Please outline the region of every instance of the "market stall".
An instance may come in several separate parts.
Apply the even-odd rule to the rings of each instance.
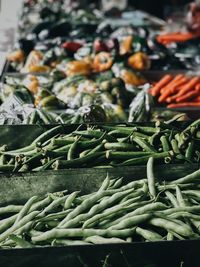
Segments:
[[[25,1],[21,3],[15,35],[11,35],[1,74],[0,111],[0,266],[24,266],[113,267],[163,267],[167,266],[188,267],[197,266],[200,243],[200,173],[199,169],[200,155],[200,111],[199,34],[196,26],[199,10],[198,5],[192,5],[183,25],[176,25],[177,29],[176,33],[172,32],[172,22],[157,18],[145,12],[128,7],[124,10],[102,10],[102,6],[91,4],[86,7],[84,3],[76,1]]]

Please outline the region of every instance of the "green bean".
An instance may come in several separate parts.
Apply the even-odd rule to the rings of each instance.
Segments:
[[[146,179],[143,179],[139,180],[133,181],[121,187],[119,190],[123,191],[128,189],[135,188],[143,186],[146,181]]]
[[[78,145],[78,143],[80,139],[81,138],[77,138],[74,142],[70,147],[67,155],[67,160],[73,160],[75,157],[76,152]]]
[[[67,145],[54,149],[54,152],[66,152],[64,153],[68,152],[71,147],[71,143],[70,145]]]
[[[126,161],[120,164],[117,165],[121,166],[131,166],[145,164],[148,162],[149,156],[145,156],[138,158],[134,158]],[[160,153],[155,153],[152,155],[154,158],[155,159],[162,159],[166,157],[169,157],[171,154],[171,152],[164,152]]]
[[[162,240],[162,236],[159,234],[153,231],[148,230],[138,227],[136,227],[136,234],[140,235],[141,236],[146,240],[154,242],[154,241],[158,241]]]
[[[182,193],[179,187],[179,186],[176,185],[176,196],[178,203],[179,206],[181,207],[185,207],[186,206],[185,201],[183,197]]]
[[[106,150],[110,150],[125,151],[132,151],[137,149],[134,145],[125,143],[105,143],[105,145],[104,146]]]
[[[109,224],[107,225],[111,227],[112,226],[118,224],[127,219],[131,217],[132,217],[136,216],[150,213],[154,211],[157,211],[166,209],[166,206],[162,203],[156,202],[158,203],[149,203],[149,201],[143,201],[145,202],[141,202],[141,206],[139,203],[139,205],[136,209],[131,212],[126,214],[120,218],[117,219]]]
[[[105,238],[100,236],[94,235],[96,236],[91,236],[86,238],[85,241],[90,243],[97,244],[106,244],[119,243],[123,243],[127,242],[122,239],[116,238]]]
[[[6,163],[6,159],[5,155],[0,155],[0,166],[7,164]]]
[[[157,152],[155,148],[154,150],[154,147],[147,143],[147,142],[136,136],[133,138],[133,141],[143,149],[145,150],[143,151],[150,152]]]
[[[171,140],[171,145],[173,150],[175,154],[180,154],[180,152],[177,141],[174,139]]]
[[[85,220],[96,214],[100,212],[120,199],[124,197],[123,196],[134,190],[132,189],[128,189],[128,190],[124,192],[120,192],[113,195],[109,198],[104,200],[104,199],[99,203],[95,205],[85,214],[81,214],[75,218],[74,217],[73,218],[74,214],[71,219],[69,219],[70,215],[69,214],[67,219],[66,217],[66,222],[62,224],[62,228],[68,228],[76,226],[80,221]],[[103,191],[99,191],[100,193]],[[73,210],[72,213],[74,212]]]
[[[194,234],[190,227],[186,224],[181,224],[181,225],[177,223],[170,219],[156,218],[151,218],[149,221],[150,224],[157,227],[163,228],[168,231],[176,232],[178,234],[185,237],[190,237],[194,236]]]
[[[72,210],[73,209],[67,209],[69,210],[65,210],[60,212],[50,214],[40,219],[38,219],[38,222],[46,222],[54,220],[62,219],[66,217]]]
[[[83,151],[79,154],[79,157],[81,158],[87,155],[92,149],[88,149]]]
[[[34,243],[46,241],[48,240],[72,237],[83,237],[85,238],[96,235],[106,237],[112,237],[125,238],[131,236],[135,233],[135,228],[131,229],[116,230],[102,229],[82,229],[77,228],[73,229],[55,229],[48,231],[44,233],[39,236],[32,237],[32,240]]]
[[[194,141],[191,141],[188,145],[187,149],[186,150],[185,156],[188,160],[192,160],[192,159],[194,152]]]
[[[107,195],[109,191],[108,191],[102,190],[104,191],[100,191],[93,195],[92,195],[86,199],[78,206],[69,214],[67,216],[59,225],[59,227],[60,227],[70,220],[72,219],[81,213],[88,209],[95,204],[98,200]]]
[[[108,173],[102,184],[98,191],[98,192],[102,191],[107,190],[110,184],[110,179]]]
[[[80,135],[85,137],[100,138],[102,137],[102,134],[104,134],[104,139],[105,139],[110,142],[115,142],[116,140],[117,139],[109,135],[104,132],[95,130],[88,130],[86,131],[74,131],[73,134],[76,135]]]
[[[129,194],[123,198],[123,199],[119,202],[123,204],[127,201],[131,201],[130,200],[133,202],[137,202],[142,199],[144,199],[142,200],[146,199],[147,195],[147,192],[142,190],[137,190],[137,191],[130,194]]]
[[[30,158],[26,160],[25,160],[23,164],[33,164],[42,158],[42,152],[39,152],[37,153]]]
[[[57,126],[47,131],[46,131],[36,138],[31,144],[32,145],[39,144],[37,143],[42,143],[46,141],[51,138],[57,134],[60,134],[63,129],[63,127],[64,126],[60,125],[58,126]]]
[[[196,197],[199,199],[200,197],[200,190],[183,190],[183,193],[189,195]]]
[[[186,176],[171,182],[169,183],[172,184],[178,184],[187,183],[194,182],[196,178],[197,179],[200,179],[200,170],[198,170],[188,175],[186,175]]]
[[[169,214],[169,218],[174,219],[178,219],[182,217],[190,219],[198,220],[199,222],[200,218],[200,215],[195,215],[191,213],[182,211],[179,211],[179,212],[171,214],[170,216]]]
[[[177,200],[171,192],[167,191],[165,191],[165,193],[167,197],[173,206],[173,207],[177,208],[175,207],[179,207],[178,201]]]
[[[126,127],[128,126],[124,127],[116,126],[110,126],[104,125],[102,126],[101,127],[101,128],[108,131],[108,132],[112,131],[116,131],[116,130],[122,134],[129,135],[137,128],[133,127]]]
[[[0,235],[0,242],[2,242],[4,240],[11,234],[18,229],[23,226],[27,223],[28,223],[37,216],[40,212],[36,211],[34,211],[30,213],[24,217],[16,224],[7,229],[6,231],[1,234]]]
[[[148,141],[149,140],[150,145],[154,146],[157,142],[158,138],[160,138],[161,133],[162,134],[159,128],[159,131],[155,133],[150,137],[149,137]]]
[[[40,214],[41,217],[45,215],[49,212],[53,210],[61,205],[65,203],[65,202],[68,197],[69,196],[65,196],[58,198],[54,200],[53,201],[53,202],[48,205]]]
[[[9,240],[10,239],[16,243],[16,244],[22,248],[33,248],[34,246],[29,242],[28,242],[21,238],[17,236],[12,234],[12,235],[9,236]]]
[[[122,183],[123,179],[124,178],[120,178],[116,180],[114,180],[114,184],[109,186],[109,189],[116,189],[120,187]]]
[[[33,204],[31,208],[30,207],[30,212],[37,210],[40,210],[47,206],[51,201],[51,199],[49,195],[48,196],[41,200]]]
[[[122,152],[112,151],[108,150],[106,153],[106,158],[113,160],[117,159],[120,160],[126,160],[131,158],[135,158],[143,156],[150,156],[154,154],[150,152],[143,152],[139,151],[135,152],[129,151],[131,152]]]
[[[25,172],[29,171],[29,165],[27,164],[23,164],[21,168],[19,168],[18,172]]]
[[[200,211],[200,205],[196,205],[198,206],[188,207],[189,206],[185,207],[169,208],[170,209],[162,210],[162,211],[158,213],[158,217],[161,214],[166,216],[170,216],[168,215],[178,212],[182,212],[180,211],[185,212],[195,212],[199,213]]]
[[[170,150],[170,148],[168,140],[166,136],[164,135],[162,136],[161,136],[160,140],[162,145],[163,151],[166,152]]]
[[[13,213],[17,213],[24,207],[20,205],[11,205],[4,207],[0,207],[0,215],[4,214]]]
[[[14,224],[14,226],[18,224],[22,219],[23,217],[27,215],[31,207],[38,199],[38,197],[36,196],[34,196],[30,198],[19,212]]]
[[[79,193],[81,191],[77,191],[72,193],[67,197],[67,199],[65,201],[64,206],[64,210],[66,210],[70,208],[71,208],[71,206],[73,202]]]
[[[137,226],[137,225],[145,222],[151,218],[152,218],[152,214],[144,214],[140,215],[137,215],[129,217],[124,219],[120,222],[119,223],[112,226],[107,229],[109,230],[119,230],[128,228],[132,227]]]
[[[167,241],[173,241],[174,239],[174,235],[170,232],[168,232],[167,237]]]
[[[23,233],[28,233],[32,227],[33,227],[34,223],[33,221],[28,221],[30,222],[27,222],[23,225],[19,227],[16,231],[14,231],[15,234],[20,235],[25,234]]]
[[[153,167],[154,162],[154,158],[152,157],[150,157],[147,164],[147,178],[149,190],[149,192],[152,198],[156,198],[156,193],[155,178]]]
[[[0,233],[4,232],[6,230],[12,226],[15,221],[17,217],[17,214],[14,215],[6,219],[0,221]]]
[[[36,148],[33,149],[28,151],[23,151],[25,152],[21,153],[23,156],[33,156],[38,153],[38,149]],[[9,152],[11,151],[7,152],[8,151],[4,152],[4,155],[11,156],[18,156],[19,154],[19,152]]]
[[[176,190],[176,184],[166,184],[162,185],[158,185],[158,187],[157,185],[158,191],[169,190]],[[193,183],[189,183],[187,184],[178,184],[179,188],[182,189],[196,188],[200,188],[200,187],[197,187],[199,186]]]
[[[137,126],[136,125],[136,129],[143,133],[147,134],[151,134],[149,135],[153,134],[158,133],[160,130],[161,129],[153,127],[149,127],[141,126],[143,127]]]
[[[86,154],[89,155],[90,155],[103,150],[104,149],[104,145],[106,142],[106,140],[103,140],[102,143],[97,146]]]
[[[91,154],[84,157],[68,161],[62,160],[58,160],[53,164],[53,168],[56,170],[58,169],[62,169],[66,168],[79,166],[87,163],[105,154],[104,152],[98,152]]]
[[[51,144],[53,147],[57,146],[57,147],[69,145],[73,143],[75,141],[76,137],[72,137],[73,136],[69,137],[65,138],[67,139],[63,138],[55,138],[55,137],[51,140]]]
[[[132,203],[135,202],[131,199],[128,200],[128,201],[121,203],[118,204],[113,207],[105,209],[105,210],[103,213],[97,214],[85,221],[82,227],[85,228],[89,227],[93,227],[94,225],[99,223],[105,219],[105,218],[109,217],[109,219],[115,216],[116,216],[116,214],[126,211],[128,211],[134,208],[136,208],[138,207],[138,203]]]
[[[199,233],[200,233],[200,225],[199,218],[197,222],[195,219],[191,219],[192,224],[195,226]]]

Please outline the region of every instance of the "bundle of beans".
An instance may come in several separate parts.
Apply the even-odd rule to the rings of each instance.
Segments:
[[[90,167],[101,167],[130,166],[146,164],[151,155],[160,163],[199,162],[200,136],[199,126],[200,120],[197,120],[184,129],[175,127],[169,123],[156,122],[154,126],[149,127],[136,125],[129,126],[125,125],[99,125],[87,126],[84,131],[80,128],[65,135],[65,128],[61,125],[55,127],[42,134],[32,142],[29,146],[14,150],[6,151],[6,146],[1,147],[0,170],[2,172],[11,171],[9,172],[40,171],[51,169],[60,169]]]
[[[153,169],[154,165],[154,159],[152,156],[147,163],[147,179],[136,180],[122,186],[122,179],[110,179],[107,176],[98,191],[85,195],[80,195],[80,192],[74,192],[70,194],[66,191],[52,194],[48,194],[42,198],[34,196],[27,201],[25,205],[19,206],[12,205],[0,208],[0,216],[4,218],[0,223],[0,246],[4,248],[19,247],[24,248],[38,246],[54,246],[65,245],[88,244],[117,243],[124,242],[169,240],[198,239],[200,235],[200,170],[171,182],[166,181],[162,182],[156,180]]]
[[[192,107],[200,107],[200,77],[194,76],[195,77],[190,77],[180,74],[174,77],[174,78],[170,75],[166,75],[159,81],[150,89],[150,94],[153,96],[158,97],[158,102],[161,103],[166,103],[168,108]]]

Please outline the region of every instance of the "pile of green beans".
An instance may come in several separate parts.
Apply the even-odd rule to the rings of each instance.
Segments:
[[[147,163],[149,157],[152,156],[160,163],[172,163],[199,162],[200,156],[200,128],[199,130],[200,120],[191,123],[188,127],[183,130],[166,123],[156,122],[154,126],[149,127],[137,125],[97,125],[79,126],[77,130],[66,133],[62,125],[57,126],[47,131],[39,136],[29,145],[20,149],[12,150],[6,149],[6,144],[0,148],[0,172],[11,171],[9,172],[41,171],[49,169],[60,169],[90,167],[105,167],[128,166],[143,165]]]
[[[160,182],[155,179],[154,170],[154,158],[150,157],[147,166],[147,178],[133,181],[127,184],[123,184],[123,178],[111,179],[107,176],[98,191],[86,195],[82,195],[78,192],[70,193],[66,191],[48,194],[43,198],[35,196],[31,197],[24,205],[12,205],[0,208],[0,248],[9,248],[16,247],[25,248],[37,246],[55,246],[89,244],[120,243],[128,242],[147,241],[175,240],[196,239],[200,238],[200,170],[171,182]]]

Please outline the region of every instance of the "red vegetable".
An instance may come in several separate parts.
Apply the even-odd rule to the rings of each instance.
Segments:
[[[62,47],[67,50],[71,52],[78,52],[76,51],[82,47],[82,44],[78,42],[72,42],[68,41],[70,42],[66,42],[62,44]]]

